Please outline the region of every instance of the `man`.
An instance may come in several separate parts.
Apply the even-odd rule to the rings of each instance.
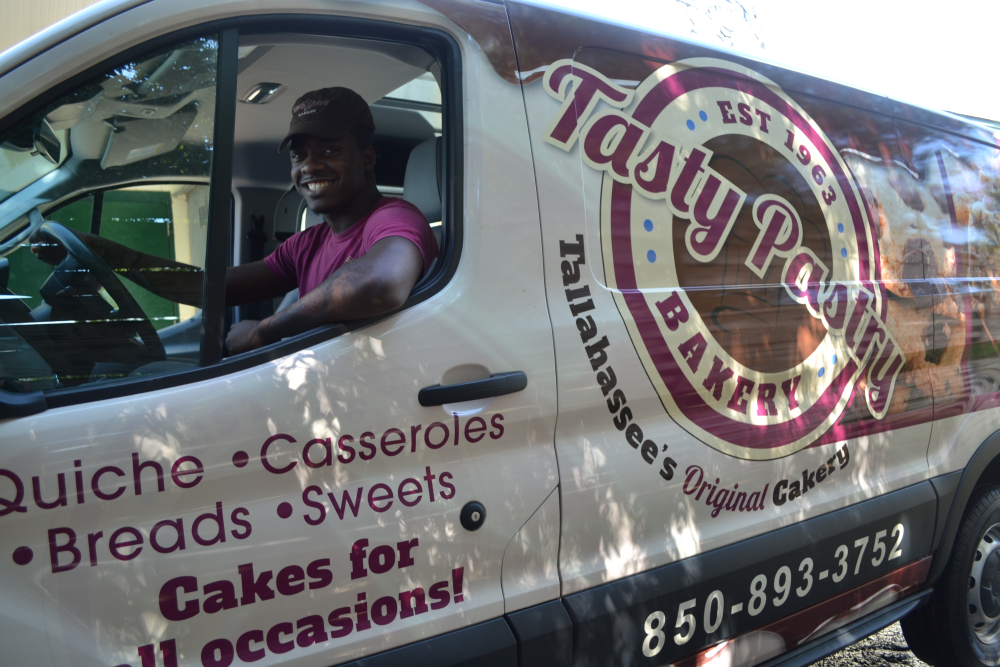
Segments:
[[[261,322],[245,320],[233,326],[226,340],[231,354],[250,350],[327,323],[373,317],[400,307],[437,254],[437,245],[427,221],[416,207],[402,200],[383,197],[377,189],[373,169],[377,159],[371,140],[375,127],[369,107],[361,97],[347,88],[325,88],[305,94],[295,102],[289,130],[278,151],[290,143],[292,181],[312,212],[323,215],[325,224],[295,234],[263,261],[235,267],[227,273],[227,303],[245,303],[261,300],[261,294],[279,296],[298,285],[302,297],[293,305]]]
[[[233,325],[225,341],[231,355],[246,352],[328,323],[374,317],[400,307],[437,254],[437,244],[426,220],[416,207],[403,200],[383,197],[377,188],[373,171],[377,156],[370,140],[376,128],[368,104],[352,90],[339,87],[308,92],[295,102],[289,129],[278,151],[291,144],[291,173],[294,186],[314,213],[323,215],[324,223],[295,234],[266,259],[228,269],[226,281],[226,304],[238,305],[280,296],[298,286],[301,298],[286,309],[261,321],[245,320]],[[105,262],[131,279],[164,298],[201,307],[201,272],[149,270],[170,267],[175,269],[187,266],[138,252],[111,241],[83,233],[77,233]],[[55,265],[65,257],[65,250],[36,243],[32,249],[40,259]]]

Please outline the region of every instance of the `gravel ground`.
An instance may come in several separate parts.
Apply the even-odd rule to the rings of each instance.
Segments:
[[[910,652],[898,622],[880,632],[825,659],[815,663],[813,667],[893,667],[897,666],[916,667],[929,667]]]

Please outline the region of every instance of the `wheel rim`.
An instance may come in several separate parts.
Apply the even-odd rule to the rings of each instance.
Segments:
[[[969,587],[967,599],[970,629],[981,643],[990,645],[1000,641],[1000,523],[991,526],[985,533],[977,546],[969,577]]]

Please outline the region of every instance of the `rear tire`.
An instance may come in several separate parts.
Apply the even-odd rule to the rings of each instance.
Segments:
[[[950,559],[932,600],[910,624],[910,631],[920,651],[927,650],[928,657],[935,658],[938,666],[945,665],[940,656],[947,656],[947,664],[962,667],[1000,666],[1000,486],[984,487],[969,505],[960,527]]]
[[[947,667],[947,662],[942,657],[935,631],[936,625],[932,616],[934,607],[930,602],[922,607],[910,613],[899,622],[905,639],[910,650],[918,659],[934,667]]]

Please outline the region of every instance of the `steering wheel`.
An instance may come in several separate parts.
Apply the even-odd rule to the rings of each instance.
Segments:
[[[67,253],[86,267],[118,306],[115,319],[133,322],[137,333],[144,344],[151,361],[161,361],[166,359],[166,352],[156,330],[140,306],[132,295],[124,286],[118,277],[97,254],[71,231],[61,224],[51,221],[45,221],[38,228],[39,235],[45,240],[57,243],[66,249]]]

